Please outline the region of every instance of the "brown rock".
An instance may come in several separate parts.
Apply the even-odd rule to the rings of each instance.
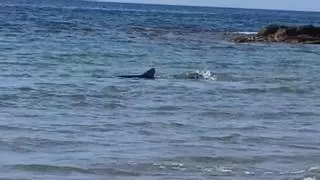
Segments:
[[[276,39],[274,40],[278,42],[283,41],[288,37],[287,29],[285,28],[281,28],[279,29],[274,33],[273,38]]]
[[[302,26],[294,26],[274,25],[274,24],[266,27],[261,30],[258,34],[254,35],[245,35],[233,38],[232,40],[235,42],[243,43],[244,42],[278,42],[297,43],[318,44],[320,44],[320,27],[316,27],[312,25]]]

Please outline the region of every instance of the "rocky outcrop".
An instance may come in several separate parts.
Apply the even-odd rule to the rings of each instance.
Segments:
[[[277,25],[273,24],[266,27],[260,30],[257,34],[245,35],[239,36],[232,38],[232,41],[240,43],[247,42],[276,42],[297,43],[316,44],[320,44],[320,27],[312,26],[314,25],[298,26],[293,26]]]

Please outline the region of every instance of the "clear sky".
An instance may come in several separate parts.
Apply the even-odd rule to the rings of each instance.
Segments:
[[[232,7],[249,8],[272,9],[295,10],[316,11],[320,11],[320,0],[98,0],[101,1],[126,2],[141,3],[166,4],[187,5],[207,6],[222,7]]]

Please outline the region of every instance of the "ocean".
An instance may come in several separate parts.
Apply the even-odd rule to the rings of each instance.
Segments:
[[[108,3],[88,1],[62,0],[1,0],[0,5],[0,172],[0,180],[32,180],[36,179],[85,180],[111,179],[120,180],[264,180],[315,180],[320,178],[320,46],[299,44],[265,43],[239,44],[228,41],[229,36],[240,33],[254,33],[264,26],[273,23],[296,25],[309,24],[320,25],[320,12],[285,11],[135,4]],[[156,68],[155,80],[119,78],[119,75],[141,74],[150,68]]]

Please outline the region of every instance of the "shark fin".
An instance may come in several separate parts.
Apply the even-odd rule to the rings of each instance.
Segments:
[[[142,78],[153,79],[154,79],[155,72],[156,72],[155,68],[152,68],[150,69],[141,75]]]

